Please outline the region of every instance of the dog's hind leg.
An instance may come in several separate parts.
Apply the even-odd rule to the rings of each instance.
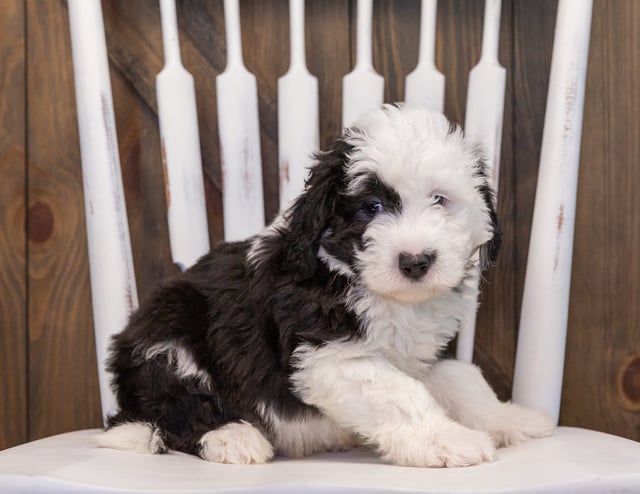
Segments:
[[[204,434],[198,442],[199,449],[198,453],[200,457],[206,460],[219,463],[248,464],[265,463],[273,457],[274,451],[271,444],[257,428],[245,421],[229,423]]]
[[[188,437],[181,437],[180,444],[196,443],[195,450],[201,458],[213,462],[235,464],[253,464],[266,463],[275,455],[272,445],[257,428],[244,421],[228,423],[205,433],[199,437],[192,435],[190,441]],[[98,447],[108,448],[147,454],[163,453],[167,451],[163,432],[156,426],[150,423],[140,422],[125,422],[114,426],[95,437],[95,441]]]
[[[98,447],[108,448],[147,454],[163,453],[167,450],[160,429],[149,422],[124,422],[115,426],[96,436],[95,441]]]

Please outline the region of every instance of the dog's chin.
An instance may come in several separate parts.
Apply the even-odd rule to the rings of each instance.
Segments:
[[[408,286],[394,288],[380,289],[370,288],[373,293],[382,298],[391,301],[403,304],[411,305],[423,303],[428,301],[434,297],[443,293],[450,289],[443,286],[437,286],[427,283],[416,282]]]

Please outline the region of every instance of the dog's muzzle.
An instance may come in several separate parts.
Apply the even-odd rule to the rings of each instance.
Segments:
[[[400,270],[404,276],[412,280],[418,280],[426,275],[435,258],[435,254],[428,254],[424,253],[416,255],[405,253],[401,253],[398,258],[398,264]]]

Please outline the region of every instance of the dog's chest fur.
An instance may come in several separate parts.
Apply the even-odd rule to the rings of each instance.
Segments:
[[[405,304],[381,298],[369,292],[351,297],[352,301],[350,305],[359,317],[364,329],[364,338],[358,343],[366,353],[378,354],[407,374],[417,378],[423,377],[430,364],[436,360],[439,353],[457,333],[464,308],[462,293],[451,292],[436,296],[423,303],[415,304]]]

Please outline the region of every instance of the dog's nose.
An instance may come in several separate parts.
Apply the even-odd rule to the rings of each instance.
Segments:
[[[417,280],[423,277],[428,272],[429,268],[433,261],[435,256],[434,255],[424,254],[413,255],[405,253],[401,253],[399,256],[399,268],[403,275],[412,280]]]

